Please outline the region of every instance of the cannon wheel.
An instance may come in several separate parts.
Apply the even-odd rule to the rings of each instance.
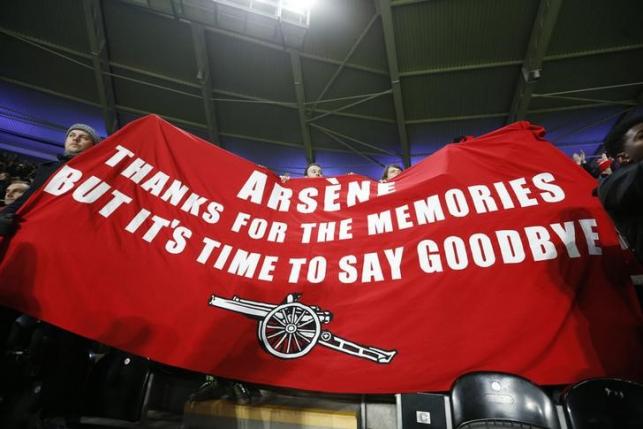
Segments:
[[[314,310],[307,306],[300,303],[295,302],[280,305],[269,312],[259,324],[258,331],[259,338],[266,350],[272,355],[286,359],[298,358],[308,353],[317,342],[321,331],[319,318]]]

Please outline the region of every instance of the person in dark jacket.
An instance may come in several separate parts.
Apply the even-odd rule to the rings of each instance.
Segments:
[[[604,144],[609,155],[618,161],[621,167],[608,176],[602,179],[598,188],[598,195],[603,205],[613,220],[619,232],[625,239],[639,261],[643,264],[643,115],[638,115],[617,126],[608,136]]]
[[[5,207],[0,215],[0,236],[8,236],[15,230],[16,218],[15,213],[34,192],[40,188],[59,167],[67,162],[75,156],[83,152],[97,143],[101,140],[96,131],[90,126],[85,124],[78,123],[71,126],[67,131],[64,144],[64,153],[58,157],[57,161],[46,162],[39,165],[30,188],[19,198],[12,203]]]
[[[77,422],[82,404],[83,384],[89,368],[88,340],[33,318],[27,315],[22,315],[11,325],[9,338],[6,344],[0,345],[2,356],[9,356],[9,348],[23,348],[13,340],[21,325],[28,325],[30,329],[24,329],[29,337],[26,357],[20,368],[28,368],[22,372],[9,365],[10,358],[0,359],[0,379],[13,379],[11,387],[0,390],[0,427],[22,428],[27,427],[66,427],[67,422]],[[16,212],[35,191],[45,184],[51,175],[71,159],[99,142],[100,138],[93,128],[84,124],[74,124],[67,130],[64,146],[64,154],[58,157],[58,161],[47,162],[40,165],[36,171],[32,186],[21,196],[4,208],[0,214],[0,236],[10,236],[14,231],[18,220]],[[11,316],[15,317],[14,311],[0,306],[0,319],[6,323],[11,321]],[[16,377],[5,377],[8,371],[14,372]]]

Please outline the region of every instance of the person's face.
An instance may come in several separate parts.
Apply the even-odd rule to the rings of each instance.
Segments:
[[[623,152],[620,153],[616,156],[620,164],[627,164],[643,160],[643,122],[633,126],[625,133],[624,138]]]
[[[75,129],[70,131],[66,138],[65,143],[65,153],[72,155],[78,154],[84,151],[93,145],[93,141],[91,137],[87,132],[80,130]]]
[[[22,183],[12,183],[6,188],[4,201],[6,206],[12,203],[17,199],[24,194],[29,187],[29,185]]]
[[[398,168],[394,166],[390,166],[388,169],[387,174],[387,179],[391,179],[397,176],[401,173],[401,170]]]
[[[313,165],[307,168],[306,177],[323,177],[322,171],[320,166],[314,165]]]

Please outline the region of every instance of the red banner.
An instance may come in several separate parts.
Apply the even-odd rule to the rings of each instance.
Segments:
[[[272,172],[203,141],[155,117],[146,117],[129,125],[60,168],[22,209],[20,230],[7,245],[0,267],[0,302],[84,336],[168,364],[245,381],[319,391],[364,393],[445,390],[460,373],[476,370],[496,370],[521,374],[540,384],[566,384],[588,376],[641,377],[641,314],[635,301],[613,225],[591,193],[596,182],[542,138],[544,130],[523,121],[462,144],[449,145],[385,184],[358,175],[281,181]]]

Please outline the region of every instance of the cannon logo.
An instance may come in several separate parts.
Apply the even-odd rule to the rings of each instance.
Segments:
[[[370,360],[382,364],[389,364],[396,354],[396,350],[389,351],[369,346],[361,345],[336,336],[329,331],[321,329],[322,324],[327,324],[332,320],[333,314],[328,311],[323,311],[319,307],[306,305],[300,302],[301,294],[289,294],[281,304],[273,304],[242,299],[236,296],[231,299],[227,299],[212,295],[208,305],[243,314],[258,321],[258,339],[263,348],[271,355],[284,359],[292,359],[299,358],[307,354],[317,344],[357,357]]]

